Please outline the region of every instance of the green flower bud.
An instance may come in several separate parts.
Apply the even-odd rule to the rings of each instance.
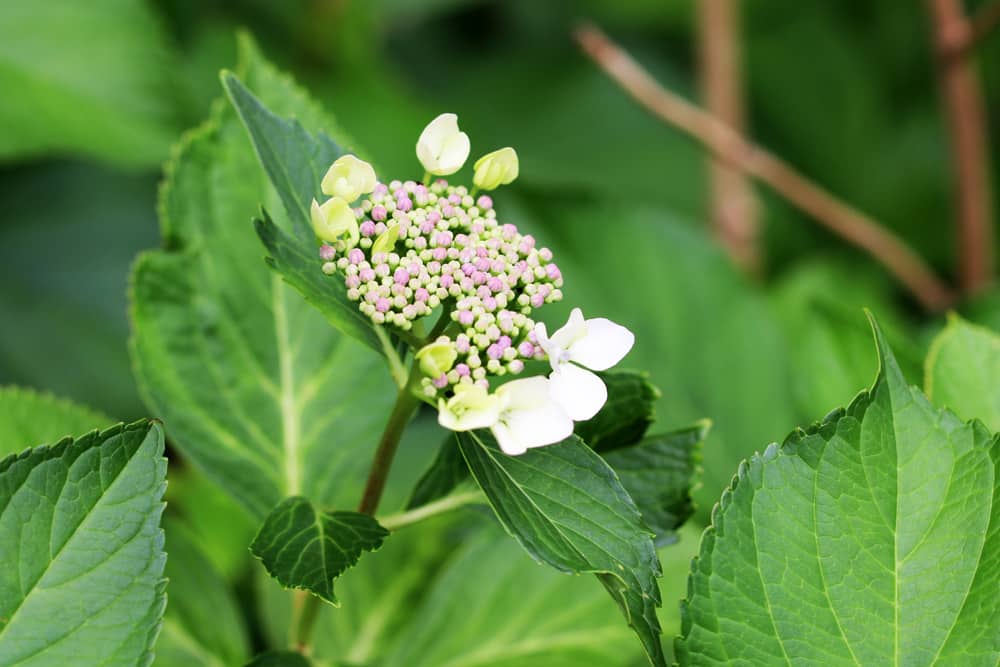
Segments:
[[[451,370],[457,358],[457,353],[450,341],[443,339],[429,344],[419,350],[414,357],[419,361],[421,371],[428,377],[437,378]]]
[[[517,178],[519,171],[519,165],[517,155],[513,148],[507,147],[490,153],[477,160],[474,166],[473,184],[481,190],[492,190],[502,185],[509,184]]]

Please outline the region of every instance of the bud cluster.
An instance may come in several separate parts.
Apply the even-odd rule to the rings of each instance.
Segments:
[[[528,337],[535,324],[530,316],[535,308],[562,299],[562,276],[548,248],[538,248],[532,235],[522,235],[514,225],[499,223],[490,196],[472,197],[464,186],[452,186],[440,178],[428,187],[411,181],[376,184],[371,194],[362,200],[354,212],[359,222],[359,239],[355,245],[342,239],[320,247],[324,273],[343,275],[348,297],[376,324],[390,324],[409,331],[416,320],[428,316],[441,305],[452,323],[438,343],[447,342],[455,351],[455,362],[424,381],[429,396],[460,382],[477,382],[488,386],[487,377],[521,372],[527,359],[544,358],[542,350]]]

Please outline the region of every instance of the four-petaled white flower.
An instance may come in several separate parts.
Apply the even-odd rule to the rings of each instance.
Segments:
[[[428,124],[419,137],[416,147],[417,157],[427,172],[434,175],[445,176],[455,173],[463,166],[469,155],[471,145],[467,134],[459,130],[456,114],[444,112]]]
[[[634,343],[634,334],[626,328],[604,318],[598,318],[585,320],[580,309],[574,308],[566,325],[549,337],[544,323],[537,324],[534,331],[537,341],[549,358],[553,372],[549,375],[551,396],[574,421],[584,421],[594,417],[607,400],[607,389],[602,380],[593,371],[603,371],[617,364],[630,350]]]
[[[501,449],[509,455],[524,454],[528,449],[561,442],[573,433],[573,421],[552,398],[548,379],[539,376],[508,382],[491,395],[485,387],[475,384],[458,384],[451,399],[439,399],[439,424],[453,431],[466,431],[489,427]]]

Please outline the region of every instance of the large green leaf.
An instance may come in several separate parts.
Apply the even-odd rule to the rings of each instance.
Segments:
[[[613,604],[597,587],[532,564],[507,537],[490,530],[468,539],[438,578],[429,594],[415,607],[409,624],[394,638],[381,664],[414,667],[586,667],[626,666],[640,656],[631,634],[617,615]],[[475,604],[470,606],[469,593],[474,590]]]
[[[279,504],[267,517],[251,545],[251,552],[260,559],[270,575],[286,587],[306,590],[334,605],[339,604],[334,592],[334,580],[357,562],[363,552],[377,550],[389,533],[370,515],[347,511],[325,512],[314,507],[305,497],[291,497]]]
[[[531,450],[522,456],[508,456],[501,451],[491,437],[479,432],[459,433],[459,447],[470,469],[506,530],[536,559],[565,572],[596,574],[620,607],[628,623],[637,634],[653,665],[665,664],[656,609],[661,603],[656,581],[660,567],[650,531],[642,522],[639,512],[614,472],[602,458],[575,436],[559,444]]]
[[[996,594],[1000,581],[1000,441],[978,422],[964,423],[952,413],[933,407],[916,388],[908,386],[890,350],[876,326],[881,369],[873,388],[820,424],[792,434],[781,447],[772,445],[743,465],[715,511],[692,571],[677,652],[681,664],[720,664],[737,658],[754,664],[921,664],[996,665],[1000,657],[1000,606]]]
[[[164,521],[168,558],[165,571],[169,601],[160,635],[156,644],[156,667],[240,667],[245,663],[249,653],[249,641],[245,624],[236,601],[226,582],[197,543],[197,537],[179,520],[165,517]]]
[[[949,408],[965,419],[979,418],[994,432],[1000,431],[1000,335],[989,329],[977,326],[953,316],[948,325],[935,340],[927,357],[925,377],[925,387],[928,397],[940,406]]]
[[[645,523],[655,534],[658,546],[675,542],[675,530],[689,518],[694,510],[691,494],[700,457],[700,446],[709,431],[710,422],[704,421],[693,426],[673,432],[648,436],[632,446],[619,448],[604,455],[605,459],[617,474],[623,486],[635,502]]]
[[[141,421],[26,451],[0,461],[0,664],[7,666],[92,665],[132,666],[148,664],[165,603],[163,534],[159,527],[166,467],[162,429],[155,422]]]
[[[323,200],[320,183],[330,164],[345,151],[323,132],[309,133],[297,119],[288,120],[273,113],[233,74],[225,72],[222,81],[232,103],[238,112],[250,136],[261,164],[282,201],[290,222],[288,229],[281,229],[265,211],[257,222],[258,234],[270,254],[268,261],[290,285],[294,287],[339,329],[381,352],[386,341],[384,330],[374,326],[346,296],[346,288],[342,281],[332,280],[320,271],[315,235],[311,227],[309,205],[314,198]]]
[[[150,407],[165,418],[177,447],[260,520],[287,495],[303,494],[324,506],[353,506],[394,391],[379,358],[333,328],[261,261],[261,250],[249,220],[261,201],[276,201],[235,112],[220,103],[207,124],[186,137],[169,166],[161,195],[161,222],[166,249],[142,255],[134,267],[132,291],[132,354],[140,387]],[[244,76],[268,103],[312,126],[328,125],[326,119],[289,80],[263,61],[247,40],[243,40]]]
[[[86,154],[120,164],[148,166],[163,160],[176,129],[169,84],[171,63],[162,26],[147,4],[136,0],[49,1],[7,0],[0,5],[0,87],[4,92],[0,102],[0,158],[23,157],[56,152]]]
[[[19,452],[26,448],[48,442],[56,442],[65,436],[111,425],[112,419],[88,408],[64,399],[18,387],[0,387],[0,457]]]

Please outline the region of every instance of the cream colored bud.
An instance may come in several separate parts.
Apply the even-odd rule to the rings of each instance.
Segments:
[[[348,248],[355,246],[359,238],[359,227],[354,211],[346,201],[338,197],[334,197],[321,205],[314,199],[311,206],[311,218],[312,226],[317,237],[324,241],[331,242],[344,239]]]
[[[322,192],[330,196],[341,198],[348,202],[352,202],[363,194],[372,192],[376,183],[376,177],[373,167],[368,163],[359,159],[355,156],[348,154],[337,159],[331,166],[322,180],[321,186]]]

